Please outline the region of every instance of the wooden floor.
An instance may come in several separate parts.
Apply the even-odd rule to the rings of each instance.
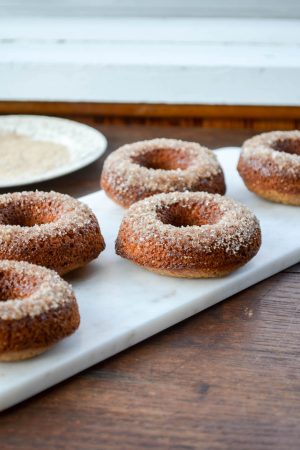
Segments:
[[[33,449],[76,449],[80,450],[109,449],[127,450],[142,449],[167,449],[186,450],[193,449],[298,450],[300,439],[300,360],[299,349],[300,327],[300,264],[266,280],[124,352],[5,412],[0,415],[0,450]],[[109,137],[109,152],[125,142],[162,136],[198,141],[210,147],[238,145],[254,132],[246,129],[212,129],[193,126],[182,127],[154,124],[129,123],[100,124],[99,128]],[[103,159],[76,173],[51,182],[37,184],[34,188],[53,189],[76,196],[96,191]]]

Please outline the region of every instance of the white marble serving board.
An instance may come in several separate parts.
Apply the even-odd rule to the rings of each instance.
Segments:
[[[228,195],[248,205],[257,215],[261,222],[263,241],[261,249],[256,257],[245,266],[229,276],[222,279],[191,280],[163,277],[147,271],[115,255],[114,250],[114,243],[119,225],[124,211],[107,199],[104,193],[99,191],[82,199],[94,210],[98,217],[107,245],[105,252],[97,260],[86,267],[70,274],[67,278],[73,285],[78,299],[81,315],[81,325],[79,330],[73,335],[38,357],[24,362],[0,363],[0,410],[7,408],[105,359],[214,304],[283,269],[300,261],[300,243],[299,238],[300,208],[274,204],[260,199],[246,190],[236,171],[236,164],[239,151],[236,147],[218,150],[218,157],[225,171],[228,190]]]

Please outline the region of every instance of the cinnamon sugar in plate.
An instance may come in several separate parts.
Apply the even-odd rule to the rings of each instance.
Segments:
[[[0,134],[0,178],[2,182],[14,180],[18,180],[21,176],[26,174],[26,178],[30,176],[34,176],[48,172],[70,161],[70,156],[68,148],[63,145],[48,141],[34,140],[27,136],[13,133]]]
[[[0,188],[14,187],[48,180],[67,174],[84,167],[97,159],[106,150],[107,142],[102,133],[90,126],[63,118],[32,115],[9,115],[0,117]]]

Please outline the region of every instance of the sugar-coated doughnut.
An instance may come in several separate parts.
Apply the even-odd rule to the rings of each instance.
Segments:
[[[147,269],[160,274],[178,277],[197,278],[217,277],[225,275],[245,264],[258,252],[261,242],[261,234],[259,222],[255,216],[247,207],[228,198],[215,194],[201,192],[193,193],[189,192],[183,193],[177,193],[159,194],[145,199],[134,204],[130,207],[121,224],[116,243],[116,253]]]
[[[249,190],[266,199],[276,202],[293,205],[300,205],[300,131],[277,131],[260,134],[244,142],[238,165],[238,171],[244,182]]]
[[[105,247],[104,239],[101,234],[98,222],[94,214],[88,206],[69,196],[53,192],[34,192],[11,193],[0,195],[0,259],[24,261],[48,267],[62,274],[82,266],[98,256]]]
[[[0,261],[0,361],[12,361],[30,358],[43,352],[57,342],[73,333],[79,326],[80,318],[76,299],[69,284],[62,280],[56,272],[45,268],[24,262],[8,261]]]
[[[109,155],[104,164],[101,180],[101,186],[109,197],[117,203],[126,208],[137,201],[155,194],[179,191],[203,191],[214,193],[224,194],[226,189],[223,172],[213,152],[197,143],[171,139],[160,138],[151,140],[132,143],[123,146]]]

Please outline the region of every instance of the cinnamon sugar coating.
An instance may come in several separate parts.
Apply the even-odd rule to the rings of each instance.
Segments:
[[[109,197],[122,206],[127,208],[134,202],[158,193],[180,191],[203,191],[224,194],[226,189],[223,172],[213,152],[197,143],[171,139],[159,138],[125,145],[109,155],[104,164],[101,180],[101,186]]]
[[[246,185],[249,190],[266,199],[276,202],[294,205],[300,205],[300,131],[296,130],[292,131],[277,131],[260,134],[244,142],[238,165],[238,170]]]
[[[76,300],[70,285],[60,278],[56,272],[45,268],[24,262],[8,261],[0,261],[0,360],[22,359],[23,357],[37,354],[45,350],[56,342],[73,333],[79,326],[80,318]]]
[[[0,195],[0,259],[26,261],[53,269],[62,274],[86,264],[97,256],[106,247],[96,217],[88,206],[69,196],[53,192],[35,192],[12,193]]]
[[[261,233],[259,223],[256,217],[247,207],[228,198],[215,194],[200,192],[195,193],[187,192],[174,192],[176,193],[159,194],[136,203],[130,207],[121,224],[116,244],[116,253],[148,269],[162,274],[181,277],[213,277],[225,275],[249,261],[258,252],[261,242]]]

